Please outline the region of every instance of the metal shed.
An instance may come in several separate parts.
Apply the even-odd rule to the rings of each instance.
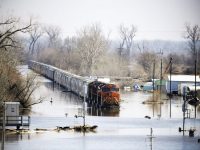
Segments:
[[[178,91],[181,89],[179,89],[181,84],[188,85],[186,84],[190,85],[195,84],[195,75],[171,75],[171,90],[172,94],[178,94]],[[166,82],[166,89],[168,95],[170,92],[170,76],[169,74]],[[200,84],[200,80],[199,76],[196,76],[197,85],[198,84]]]
[[[21,126],[29,126],[30,124],[30,117],[28,116],[21,116],[19,113],[19,109],[20,103],[18,102],[5,102],[4,104],[4,108],[3,112],[5,116],[5,120],[4,117],[1,117],[0,120],[0,125],[3,125],[3,121],[5,121],[5,126],[16,126],[18,130],[20,127]]]

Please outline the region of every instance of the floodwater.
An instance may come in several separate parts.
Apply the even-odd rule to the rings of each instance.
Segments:
[[[170,116],[170,108],[169,101],[163,94],[162,98],[163,104],[142,104],[142,102],[147,101],[152,98],[152,93],[136,92],[130,92],[120,91],[121,95],[120,109],[99,109],[88,107],[86,117],[86,124],[91,125],[97,125],[98,127],[95,132],[83,133],[72,131],[74,130],[55,132],[57,131],[49,131],[37,132],[33,129],[39,128],[46,129],[54,129],[58,126],[69,126],[82,125],[84,119],[73,117],[78,114],[82,108],[82,99],[72,93],[67,92],[61,87],[57,85],[53,88],[52,82],[39,75],[36,80],[40,83],[40,86],[34,93],[35,100],[41,97],[44,99],[43,103],[38,104],[33,106],[29,114],[31,117],[31,121],[30,132],[21,134],[11,133],[7,133],[5,147],[6,150],[59,150],[63,149],[76,150],[137,150],[163,150],[167,149],[174,150],[200,150],[200,143],[197,142],[200,137],[200,111],[197,112],[197,119],[194,119],[194,111],[193,107],[190,107],[191,111],[191,118],[186,120],[186,129],[195,128],[196,130],[193,138],[188,136],[188,131],[186,131],[184,137],[182,132],[178,132],[178,128],[182,126],[182,97],[172,97],[171,114],[171,119]],[[31,70],[28,70],[26,65],[19,69],[24,76]],[[150,119],[144,118],[146,116],[152,117]],[[152,129],[152,136],[151,133],[151,127]]]

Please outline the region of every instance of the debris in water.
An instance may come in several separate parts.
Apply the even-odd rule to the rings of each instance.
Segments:
[[[145,116],[145,118],[150,119],[152,118],[149,116]]]
[[[75,131],[80,132],[86,132],[93,131],[99,126],[95,125],[92,125],[94,126],[75,126],[74,129]]]

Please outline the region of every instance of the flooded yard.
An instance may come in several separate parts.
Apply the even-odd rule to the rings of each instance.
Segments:
[[[71,130],[67,131],[46,131],[36,132],[35,128],[49,129],[53,129],[57,126],[67,126],[82,125],[83,119],[74,117],[82,107],[83,100],[72,93],[66,91],[57,85],[53,89],[53,85],[51,81],[40,76],[36,79],[40,82],[40,87],[35,91],[34,96],[36,99],[40,97],[44,97],[44,102],[33,106],[29,114],[31,118],[30,132],[21,134],[17,133],[7,133],[5,147],[6,150],[42,150],[46,149],[51,150],[65,149],[74,150],[121,150],[127,150],[131,149],[140,150],[152,149],[157,150],[173,149],[180,150],[184,149],[187,150],[200,150],[200,143],[197,142],[200,137],[200,111],[197,112],[197,119],[194,119],[194,110],[191,106],[191,118],[186,120],[186,129],[194,128],[196,129],[194,137],[189,137],[188,130],[183,137],[182,132],[178,132],[178,128],[182,126],[182,97],[173,97],[172,102],[172,118],[169,117],[170,109],[169,100],[163,98],[163,104],[143,104],[143,102],[151,98],[152,93],[138,92],[130,92],[120,91],[121,95],[120,109],[100,109],[87,107],[86,124],[91,125],[97,125],[98,127],[95,132],[84,133],[80,132],[75,132]],[[28,68],[23,68],[26,73]],[[151,117],[151,119],[145,118],[145,116]]]

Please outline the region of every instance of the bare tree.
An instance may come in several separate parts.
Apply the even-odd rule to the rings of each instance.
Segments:
[[[59,48],[59,47],[61,43],[59,43],[60,39],[60,37],[61,31],[59,27],[55,26],[47,26],[49,27],[44,27],[44,30],[48,37],[49,42],[48,44],[49,48],[55,48],[55,49]]]
[[[39,24],[35,24],[33,27],[33,29],[29,32],[30,36],[29,52],[30,55],[34,55],[35,51],[35,46],[40,37],[42,36],[43,32],[42,32]]]
[[[197,49],[198,51],[197,45],[200,39],[200,27],[197,25],[192,26],[187,24],[186,27],[186,34],[185,38],[189,40],[188,43],[190,50],[193,56],[194,59],[197,53]]]
[[[31,19],[30,22],[26,25],[20,25],[20,23],[19,19],[11,18],[9,18],[4,21],[0,22],[0,101],[10,101],[14,100],[18,101],[24,106],[28,107],[34,104],[42,102],[41,98],[40,100],[35,102],[31,102],[31,96],[33,92],[37,87],[34,83],[34,78],[32,79],[30,78],[26,80],[22,79],[16,67],[18,65],[18,61],[16,55],[19,48],[21,49],[22,45],[22,44],[18,37],[17,37],[19,33],[26,33],[30,32],[32,26]]]
[[[138,54],[137,60],[138,64],[140,64],[141,65],[148,76],[149,80],[151,78],[153,67],[153,63],[156,61],[157,57],[155,53],[150,51],[150,49],[149,51],[147,47],[146,49],[144,45],[143,44],[143,48],[142,48],[138,46],[141,52]]]
[[[26,33],[30,31],[31,29],[32,24],[31,23],[31,19],[28,25],[22,26],[19,25],[19,19],[13,18],[8,18],[7,20],[0,22],[0,50],[7,50],[9,48],[18,48],[20,44],[19,43],[16,39],[16,34],[21,32],[22,33]]]
[[[82,63],[83,73],[86,75],[91,75],[92,71],[92,67],[94,67],[97,63],[99,59],[104,53],[108,46],[108,41],[103,34],[101,29],[96,23],[95,25],[87,26],[80,30],[78,36],[77,47],[80,52],[81,60],[82,58]]]
[[[43,99],[41,98],[33,102],[32,95],[34,91],[38,88],[38,84],[35,82],[36,74],[35,76],[29,75],[25,78],[21,78],[20,74],[19,73],[16,69],[16,68],[15,64],[12,63],[12,64],[5,62],[6,61],[1,61],[0,70],[0,101],[11,101],[16,100],[14,101],[19,101],[20,103],[23,107],[29,107],[34,104],[41,103]],[[6,55],[4,52],[3,56],[8,62],[9,57],[6,56],[10,55],[11,55],[11,53],[10,51],[8,55]],[[10,62],[12,62],[15,60],[10,60]],[[2,59],[1,54],[0,58]]]
[[[44,98],[40,97],[39,99],[35,100],[34,101],[31,97],[33,93],[39,86],[39,82],[38,84],[35,80],[37,76],[38,75],[36,75],[30,74],[32,75],[27,75],[27,77],[23,80],[24,81],[17,85],[14,93],[15,99],[18,99],[19,100],[21,105],[25,108],[31,107],[33,105],[38,104],[43,102]]]
[[[197,25],[192,26],[188,24],[186,24],[186,34],[185,38],[189,40],[188,43],[192,58],[192,60],[193,60],[197,61],[198,67],[197,65],[198,70],[197,68],[198,71],[200,68],[200,62],[198,61],[198,57],[200,54],[199,55],[200,45],[200,27]]]
[[[120,28],[120,35],[122,40],[120,44],[120,49],[119,54],[122,56],[124,52],[124,54],[128,59],[130,56],[131,49],[133,45],[133,40],[136,34],[136,27],[133,25],[132,24],[130,28],[128,27],[123,26],[125,25],[121,25]]]
[[[77,58],[77,55],[76,54],[78,53],[77,48],[77,38],[75,37],[69,37],[65,38],[62,48],[63,51],[62,62],[64,66],[64,70],[65,69],[69,71],[74,72],[74,70],[79,70],[79,66],[78,68],[76,67],[81,65],[81,64],[79,60],[81,58]]]

